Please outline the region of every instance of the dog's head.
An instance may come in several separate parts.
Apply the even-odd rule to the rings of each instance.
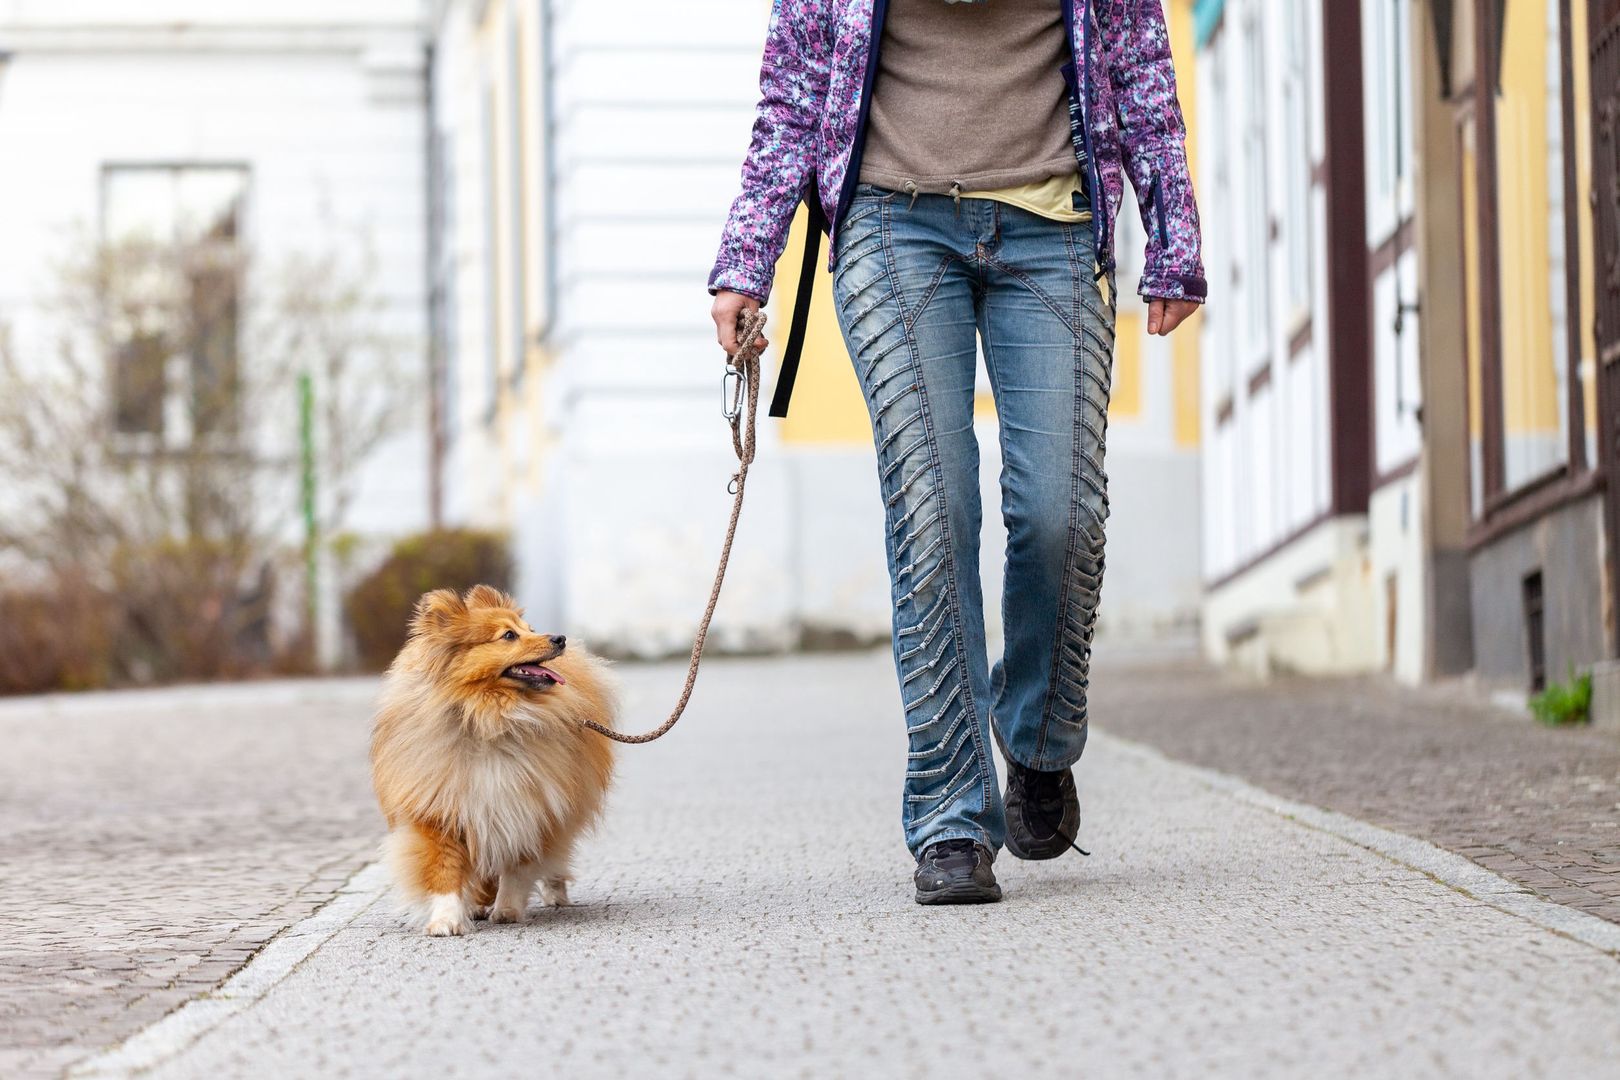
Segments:
[[[398,662],[430,677],[441,689],[464,695],[509,699],[514,705],[522,698],[548,694],[568,684],[571,664],[565,657],[565,636],[541,634],[528,625],[514,599],[491,586],[479,585],[460,595],[446,588],[430,592],[419,598],[412,618],[408,643]]]

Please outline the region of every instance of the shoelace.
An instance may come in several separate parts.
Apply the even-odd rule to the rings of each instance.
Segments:
[[[1034,810],[1039,820],[1056,835],[1061,835],[1061,820],[1063,805],[1063,797],[1061,789],[1061,774],[1056,774],[1048,781],[1043,779],[1038,785],[1045,790],[1037,794],[1033,789],[1035,785],[1027,785],[1025,805]],[[1086,857],[1090,857],[1090,852],[1082,848],[1074,841],[1068,841],[1069,847]],[[1055,808],[1058,820],[1053,820],[1051,813]]]

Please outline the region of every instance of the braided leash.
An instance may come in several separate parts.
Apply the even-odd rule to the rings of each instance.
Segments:
[[[760,357],[756,342],[766,322],[764,311],[744,311],[739,318],[737,351],[728,360],[723,381],[724,415],[729,424],[738,466],[727,488],[734,498],[729,521],[709,599],[695,636],[684,687],[675,707],[665,722],[655,729],[638,735],[626,735],[588,719],[580,721],[584,726],[614,741],[629,744],[650,743],[670,731],[684,713],[694,689],[708,630],[719,599],[741,513],[748,470],[755,457],[757,408],[760,383]]]

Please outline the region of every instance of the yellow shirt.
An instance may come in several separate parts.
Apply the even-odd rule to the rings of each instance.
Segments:
[[[988,191],[963,192],[962,197],[986,199],[1015,205],[1027,211],[1059,222],[1072,223],[1090,222],[1092,218],[1091,210],[1075,211],[1073,196],[1083,190],[1080,175],[1077,171],[1067,176],[1057,176],[1038,182]]]

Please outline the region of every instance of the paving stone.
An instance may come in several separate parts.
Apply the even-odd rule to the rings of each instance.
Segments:
[[[0,952],[0,1070],[5,1078],[55,1075],[65,1064],[113,1043],[228,977],[272,933],[326,901],[338,882],[373,856],[379,827],[366,768],[366,737],[374,682],[364,680],[189,688],[0,702],[0,847],[0,936],[10,947]]]

